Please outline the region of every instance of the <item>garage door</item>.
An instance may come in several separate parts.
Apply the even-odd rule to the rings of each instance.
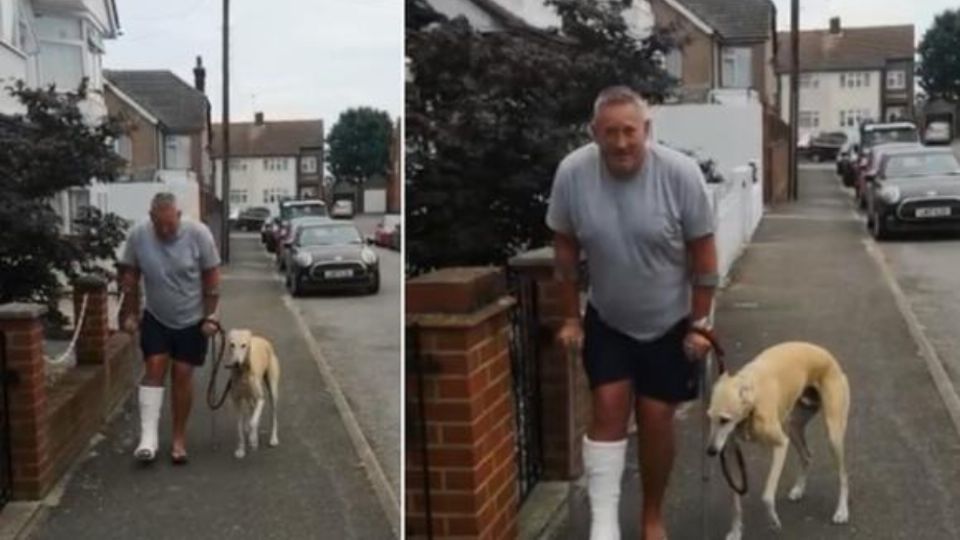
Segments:
[[[364,191],[364,202],[363,209],[364,213],[386,213],[386,190],[380,189],[369,189]]]

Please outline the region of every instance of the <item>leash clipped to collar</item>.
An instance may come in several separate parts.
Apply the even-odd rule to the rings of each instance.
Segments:
[[[226,335],[221,325],[215,321],[211,321],[216,327],[216,332],[211,338],[211,354],[213,357],[213,367],[208,384],[206,396],[207,403],[211,410],[215,411],[222,407],[227,397],[232,383],[231,379],[228,380],[221,395],[217,398],[216,387],[217,375],[220,370],[220,366],[226,351]],[[219,340],[219,350],[217,346]]]
[[[731,438],[721,451],[719,457],[721,464],[721,469],[725,479],[732,490],[740,496],[744,496],[748,490],[748,482],[744,456],[740,447],[735,438]],[[723,359],[725,352],[713,330],[703,328],[691,327],[689,331],[699,334],[708,340],[714,352],[719,375],[728,373],[726,365]],[[728,450],[732,445],[740,473],[740,482],[735,482],[726,458]]]

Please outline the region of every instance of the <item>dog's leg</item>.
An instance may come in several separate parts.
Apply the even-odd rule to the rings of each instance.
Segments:
[[[839,481],[839,494],[837,507],[832,519],[834,524],[846,524],[849,520],[849,491],[847,470],[845,465],[844,446],[845,433],[849,411],[849,383],[842,373],[837,376],[829,379],[825,382],[823,391],[824,413],[829,440],[838,471]]]
[[[740,495],[733,493],[733,519],[731,529],[726,536],[726,540],[742,540],[743,522],[742,499]]]
[[[279,391],[279,363],[275,357],[268,370],[268,385],[271,401],[272,420],[271,435],[269,443],[271,447],[279,446],[278,431],[277,408]]]
[[[266,400],[261,396],[257,401],[250,419],[249,430],[250,428],[250,446],[252,450],[257,450],[259,446],[259,428],[262,411]]]
[[[245,438],[246,424],[244,420],[244,416],[242,413],[240,408],[238,407],[237,421],[238,441],[238,445],[235,451],[235,457],[238,459],[242,459],[246,456]]]
[[[776,530],[780,530],[781,524],[776,509],[776,493],[780,477],[782,473],[789,444],[787,437],[781,431],[780,439],[774,447],[771,466],[763,494],[763,501],[766,507],[768,515],[772,525]]]
[[[788,495],[789,500],[798,501],[804,496],[809,468],[812,461],[812,455],[805,438],[805,429],[810,420],[819,410],[819,403],[811,404],[799,401],[791,413],[788,425],[788,437],[796,450],[800,461],[800,470],[795,483]]]

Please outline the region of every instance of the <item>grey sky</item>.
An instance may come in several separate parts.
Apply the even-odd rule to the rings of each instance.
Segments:
[[[934,16],[946,10],[960,7],[956,1],[944,0],[911,0],[907,2],[900,0],[800,0],[800,29],[827,28],[830,16],[841,16],[841,24],[847,26],[860,26],[914,24],[917,42],[921,39],[925,31],[932,25]],[[785,31],[790,29],[790,0],[773,0],[777,8],[779,30]]]
[[[343,110],[357,106],[370,106],[388,111],[395,119],[402,111],[403,74],[402,65],[403,35],[403,2],[399,0],[351,0],[347,1],[305,0],[232,0],[231,118],[235,121],[252,121],[254,112],[262,109],[268,119],[322,118],[329,129]],[[214,108],[214,120],[219,122],[221,115],[221,0],[117,0],[123,35],[107,44],[105,67],[112,69],[170,69],[192,85],[195,56],[202,55],[208,72],[207,90]]]

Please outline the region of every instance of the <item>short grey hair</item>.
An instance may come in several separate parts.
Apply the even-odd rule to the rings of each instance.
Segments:
[[[165,207],[176,207],[177,202],[175,194],[168,192],[157,192],[152,199],[150,208],[153,210],[159,209]]]
[[[641,116],[645,119],[649,119],[649,104],[641,95],[630,88],[622,85],[607,87],[599,93],[594,103],[593,112],[593,120],[596,120],[600,112],[604,107],[617,104],[632,103],[639,109]]]

